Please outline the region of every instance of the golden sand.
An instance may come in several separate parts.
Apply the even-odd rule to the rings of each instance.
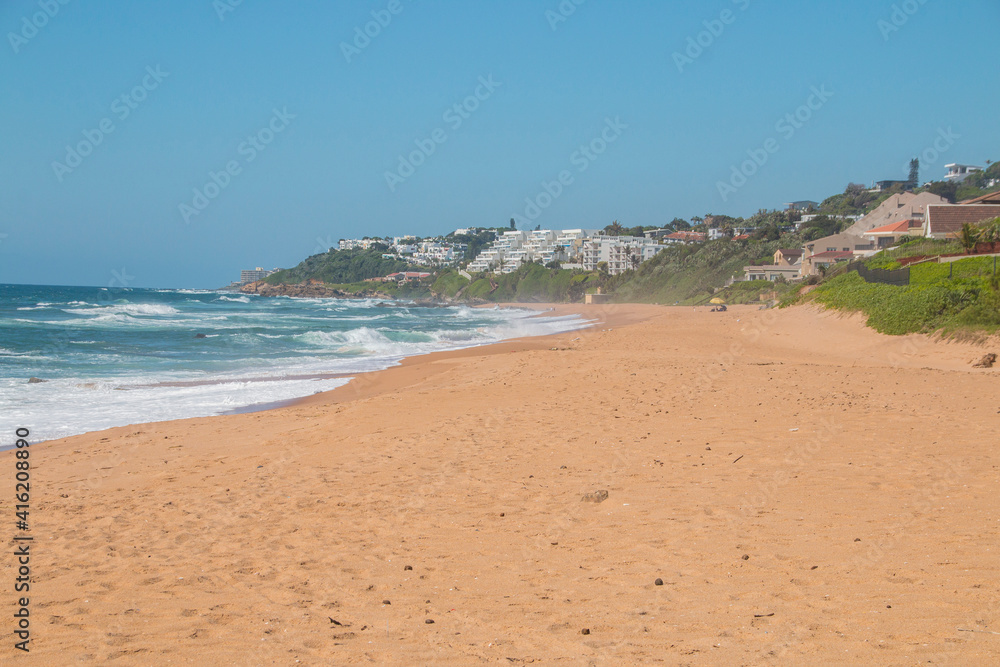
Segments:
[[[13,650],[14,559],[2,559],[6,625],[0,659],[4,664],[91,665],[577,664],[584,665],[930,664],[979,665],[1000,663],[1000,482],[998,370],[971,369],[970,362],[990,349],[914,336],[885,338],[856,320],[801,307],[777,312],[733,306],[728,312],[647,306],[577,307],[602,322],[585,331],[410,359],[400,367],[360,377],[339,390],[269,412],[131,426],[36,445],[32,451],[32,567],[30,655]],[[0,469],[14,470],[10,452],[0,455]],[[0,503],[13,526],[10,491]]]

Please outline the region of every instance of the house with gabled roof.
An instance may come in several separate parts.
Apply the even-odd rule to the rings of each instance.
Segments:
[[[911,219],[893,223],[864,232],[861,236],[874,240],[876,245],[877,249],[881,249],[894,246],[905,236],[923,236],[923,222],[915,219]]]
[[[954,238],[959,235],[964,224],[971,224],[975,225],[1000,216],[1000,205],[992,205],[972,204],[970,205],[931,205],[927,207],[925,230],[925,236],[937,239],[945,239]]]

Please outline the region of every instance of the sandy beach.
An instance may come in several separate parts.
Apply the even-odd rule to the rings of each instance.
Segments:
[[[1000,347],[878,335],[857,318],[800,307],[780,311],[733,307],[727,312],[655,306],[561,306],[600,321],[588,330],[408,359],[399,367],[359,377],[338,390],[268,412],[130,426],[32,446],[31,653],[14,651],[15,559],[3,558],[4,664],[166,665],[519,664],[615,665],[914,664],[984,665],[1000,663],[1000,482],[998,369],[972,369],[971,360]],[[0,501],[13,537],[13,453],[0,455],[7,491]]]

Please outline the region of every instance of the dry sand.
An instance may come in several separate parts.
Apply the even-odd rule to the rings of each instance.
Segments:
[[[55,441],[32,448],[33,536],[30,655],[13,651],[13,557],[2,559],[4,626],[0,663],[49,665],[594,664],[774,664],[983,665],[1000,663],[1000,526],[997,370],[972,370],[969,361],[993,348],[878,335],[854,319],[803,308],[769,312],[734,306],[726,314],[652,306],[577,307],[605,321],[588,331],[418,358],[293,406],[267,412],[134,426]],[[13,531],[10,484],[0,503]],[[0,454],[0,468],[12,479],[13,457]],[[583,495],[604,489],[604,502],[582,502]]]

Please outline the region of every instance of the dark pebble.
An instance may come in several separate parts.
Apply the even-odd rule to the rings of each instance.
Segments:
[[[746,554],[742,556],[742,559],[746,561],[750,559],[749,555],[746,555]]]
[[[812,570],[818,569],[818,566],[812,566],[811,569]]]
[[[861,538],[855,538],[854,542],[860,542],[861,540]]]
[[[434,620],[430,619],[426,619],[425,622],[425,624],[434,624],[435,622]]]
[[[404,571],[408,571],[413,570],[413,567],[409,565],[405,565],[407,566],[404,566]]]
[[[390,600],[387,599],[382,601],[382,604],[386,605],[390,605],[391,604]]]
[[[504,517],[505,515],[505,513],[501,512],[500,515],[500,517]]]
[[[654,582],[655,585],[657,586],[661,586],[663,585],[663,581],[661,578],[657,578]]]
[[[589,628],[585,628],[581,630],[581,634],[585,635],[589,635],[590,634],[590,630]]]

